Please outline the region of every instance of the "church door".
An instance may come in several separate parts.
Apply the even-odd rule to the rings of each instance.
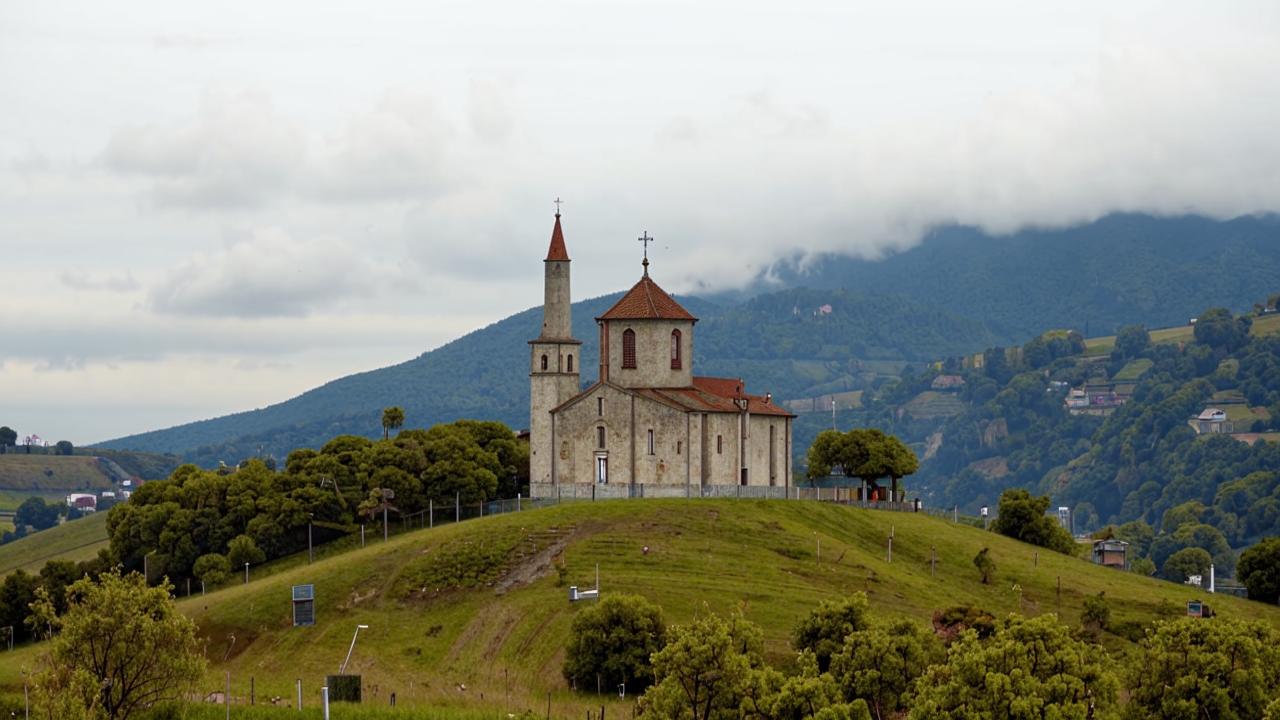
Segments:
[[[596,481],[600,484],[606,484],[608,480],[608,467],[607,469],[608,460],[607,456],[601,455],[596,456]]]

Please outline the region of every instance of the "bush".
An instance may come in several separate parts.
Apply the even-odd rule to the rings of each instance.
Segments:
[[[1237,576],[1247,589],[1249,598],[1275,604],[1280,597],[1280,537],[1270,537],[1244,551],[1237,565]]]
[[[231,569],[229,560],[221,554],[211,553],[199,557],[193,567],[194,574],[203,583],[208,586],[216,586],[226,581]]]
[[[1108,629],[1110,622],[1110,609],[1109,604],[1105,597],[1105,590],[1094,596],[1085,597],[1081,621],[1083,627],[1095,633]]]
[[[606,692],[612,692],[624,683],[629,692],[642,690],[652,684],[654,672],[649,658],[665,646],[666,632],[660,608],[642,597],[634,595],[610,595],[598,603],[580,610],[574,618],[562,673],[578,689],[595,689],[597,685]]]
[[[1025,489],[1013,488],[1003,492],[1000,498],[997,518],[992,527],[996,532],[1019,540],[1069,555],[1076,553],[1076,543],[1067,530],[1061,527],[1056,519],[1045,514],[1051,503],[1049,496],[1033,496]]]
[[[1212,559],[1208,552],[1201,548],[1191,547],[1177,551],[1166,560],[1161,572],[1162,576],[1166,579],[1178,582],[1185,582],[1191,575],[1199,575],[1203,578],[1208,574]]]
[[[996,565],[990,554],[989,548],[984,548],[973,558],[973,563],[980,573],[981,581],[984,584],[990,584],[994,578],[996,571]]]
[[[231,540],[228,546],[227,558],[231,566],[238,568],[246,564],[256,564],[265,561],[265,553],[259,548],[252,538],[246,535],[239,535]]]

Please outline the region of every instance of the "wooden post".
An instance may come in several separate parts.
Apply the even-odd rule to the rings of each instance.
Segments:
[[[251,675],[251,680],[250,703],[251,706],[255,704],[255,677]]]
[[[1060,574],[1057,578],[1057,592],[1056,590],[1057,598],[1057,602],[1060,607],[1061,601],[1061,578]]]
[[[931,577],[936,577],[936,547],[931,545],[931,558],[930,562],[931,568]]]
[[[892,552],[893,536],[891,532],[888,539],[887,562],[892,563]]]
[[[1038,551],[1035,551],[1033,555],[1033,567],[1038,567]]]

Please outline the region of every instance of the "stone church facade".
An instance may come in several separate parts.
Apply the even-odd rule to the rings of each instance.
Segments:
[[[544,270],[543,326],[538,337],[531,341],[530,475],[532,496],[682,496],[730,486],[791,488],[792,415],[766,396],[748,394],[741,379],[702,377],[693,373],[694,317],[651,279],[646,256],[642,278],[613,306],[598,318],[600,353],[597,382],[581,390],[580,341],[571,336],[570,261],[557,212]]]

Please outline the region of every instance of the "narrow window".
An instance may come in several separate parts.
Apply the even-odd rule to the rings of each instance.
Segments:
[[[545,372],[548,368],[548,358],[546,354],[541,355],[541,370]]]
[[[601,484],[606,484],[608,479],[607,464],[607,457],[596,457],[597,474],[597,482]]]
[[[648,454],[652,456],[655,452],[654,439],[654,433],[653,429],[649,429],[647,433],[647,446]]]
[[[597,412],[598,416],[603,417],[603,398],[598,396],[597,401]]]
[[[671,338],[671,369],[681,369],[682,365],[681,354],[681,332],[677,329],[672,331]]]
[[[683,454],[682,453],[682,441],[677,441],[677,455]]]
[[[632,329],[626,329],[623,334],[623,355],[622,368],[634,369],[637,367],[636,362],[635,334]]]
[[[606,446],[606,430],[604,426],[599,426],[597,429],[597,447],[603,450]]]
[[[772,423],[769,427],[769,475],[772,482],[776,477],[776,462],[777,458],[776,449],[776,428]]]
[[[723,439],[722,435],[717,435],[716,442],[717,450],[717,454],[722,454],[723,450]]]
[[[567,356],[567,372],[572,373],[574,370],[574,360],[571,354]]]

